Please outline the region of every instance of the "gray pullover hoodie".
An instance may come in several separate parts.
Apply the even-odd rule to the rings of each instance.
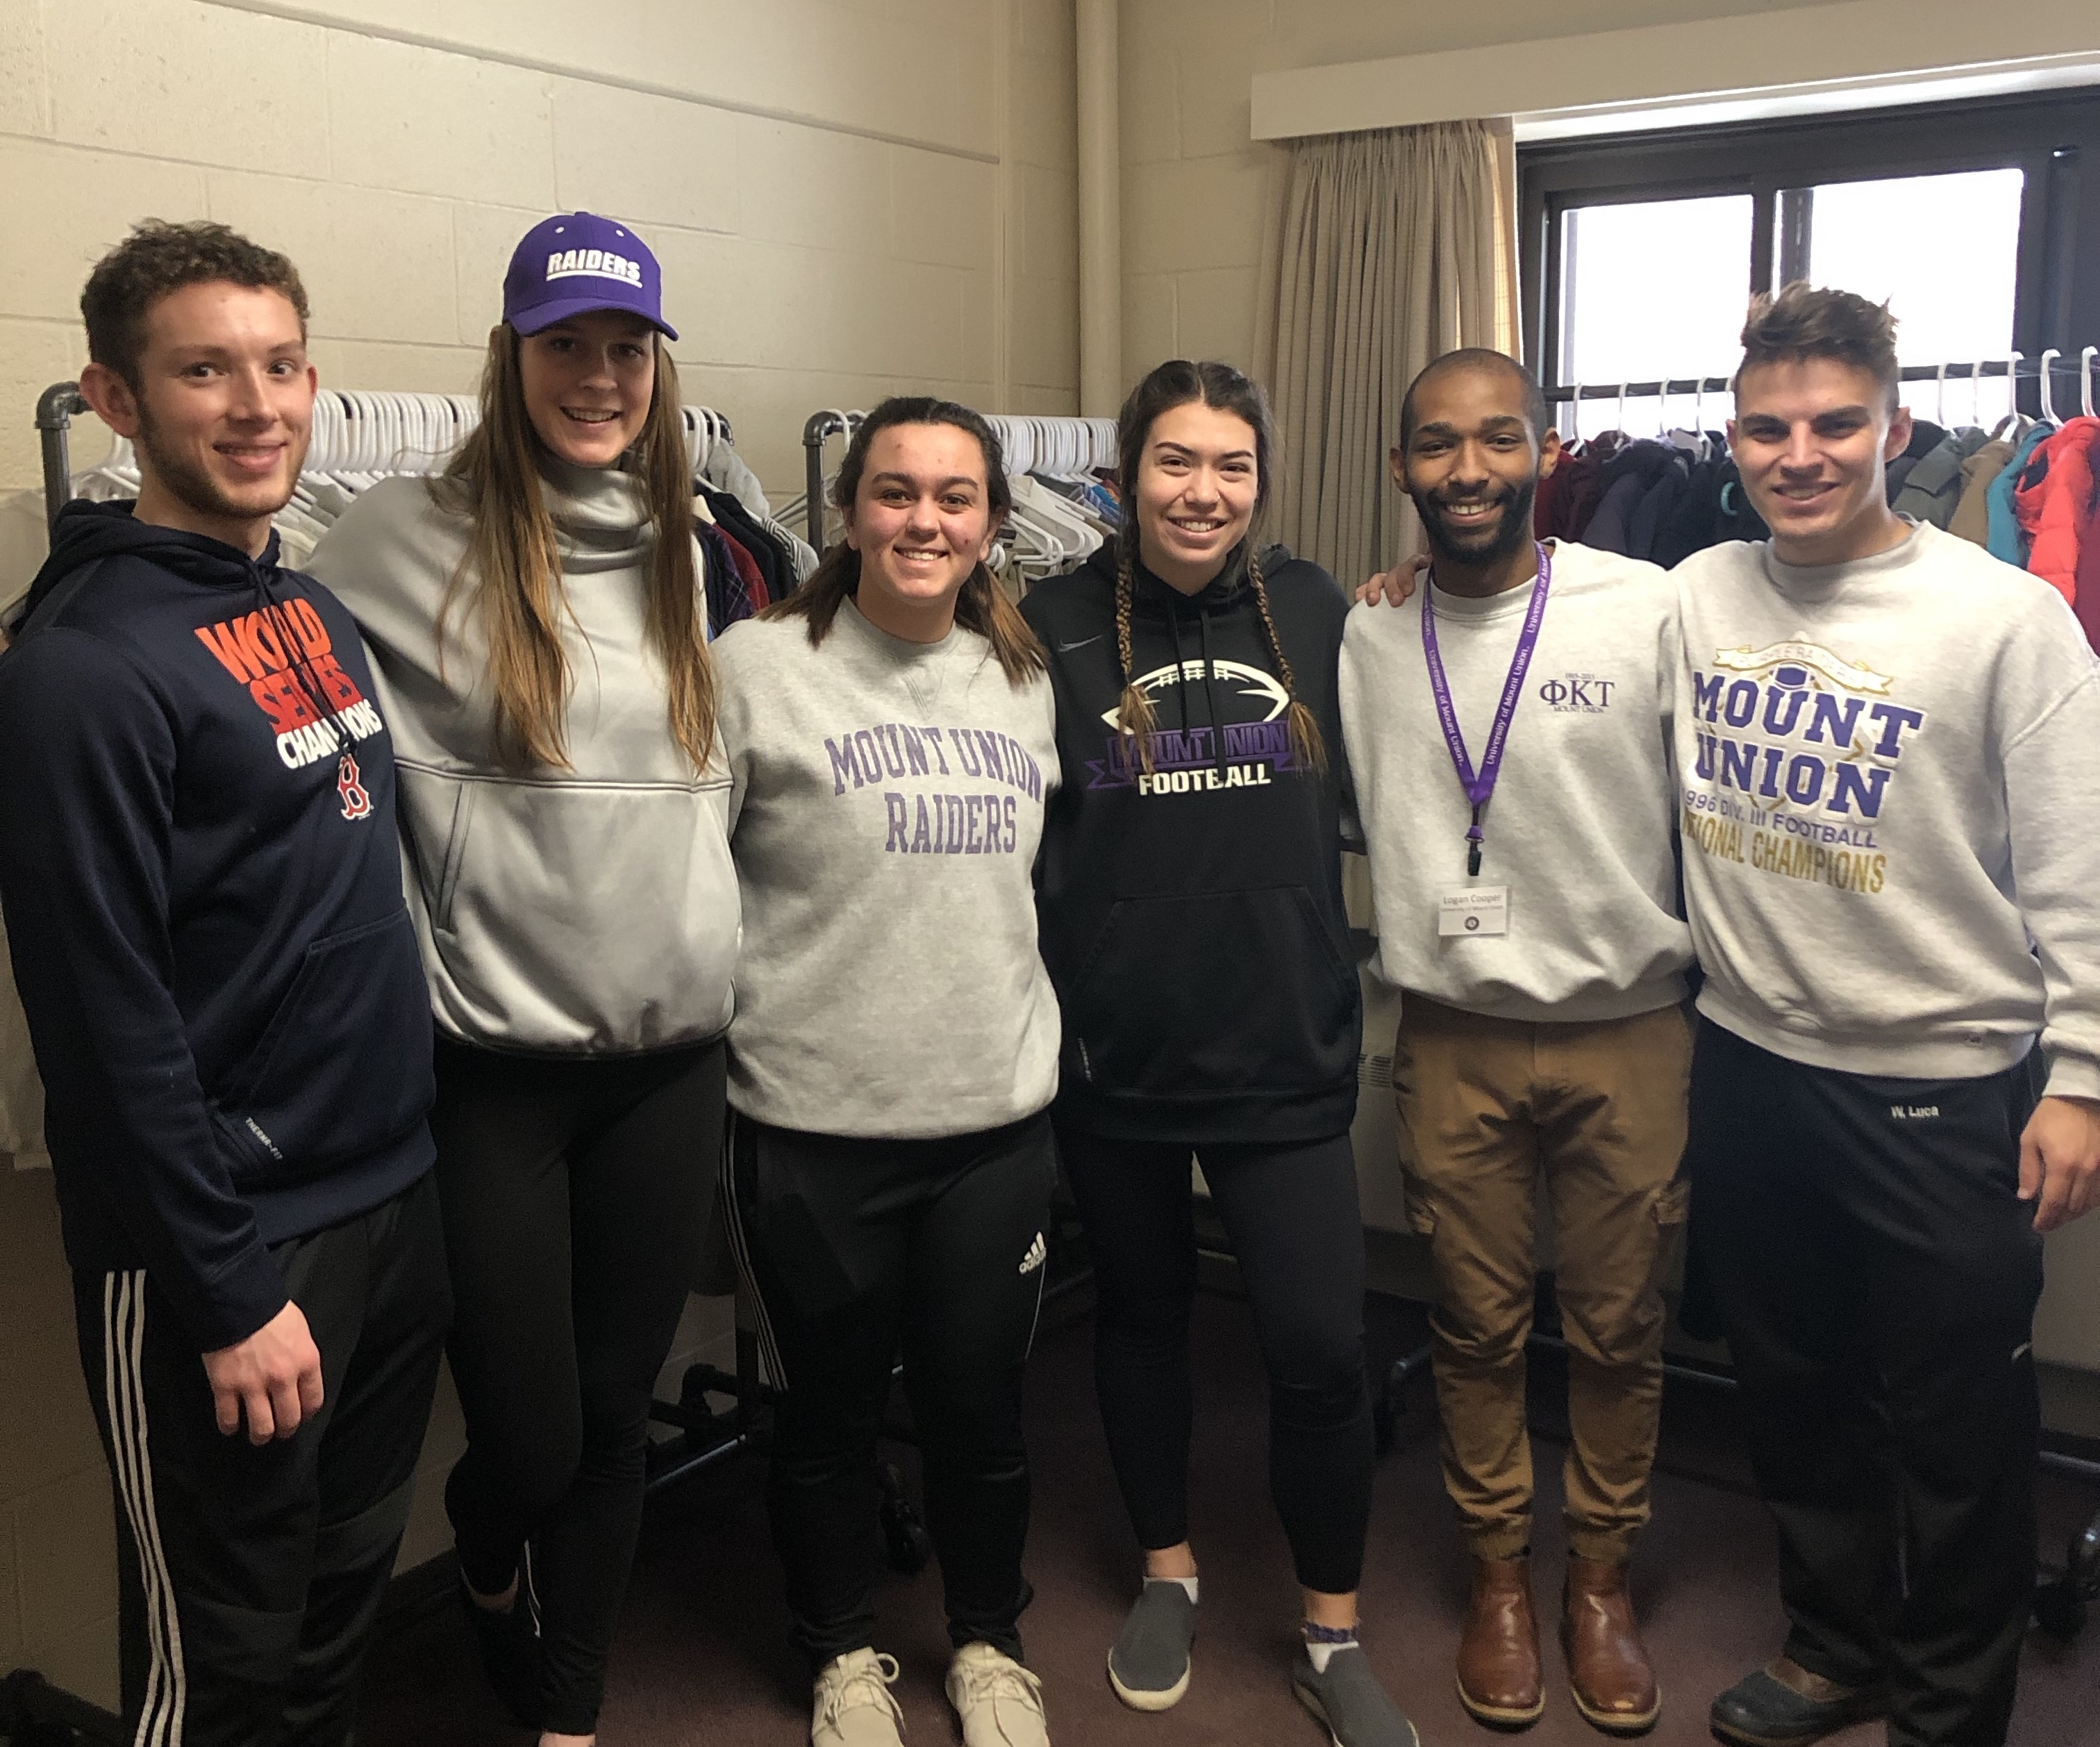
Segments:
[[[441,673],[435,620],[468,539],[468,520],[439,506],[421,479],[387,479],[363,493],[315,550],[308,567],[343,599],[362,629],[395,739],[405,882],[440,1028],[459,1039],[492,1048],[589,1056],[638,1052],[702,1041],[721,1034],[730,1019],[740,917],[736,875],[727,849],[728,763],[719,742],[705,773],[697,774],[669,731],[664,674],[646,637],[647,562],[654,536],[636,480],[621,472],[545,464],[542,479],[561,549],[571,690],[566,728],[570,768],[510,770],[496,755],[485,644],[465,587],[448,615]]]

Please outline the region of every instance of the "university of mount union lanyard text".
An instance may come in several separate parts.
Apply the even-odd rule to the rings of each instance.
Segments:
[[[1421,615],[1422,636],[1429,677],[1439,720],[1457,775],[1472,810],[1467,835],[1468,876],[1480,873],[1484,845],[1483,814],[1496,785],[1507,736],[1541,629],[1550,585],[1551,556],[1543,544],[1537,545],[1538,569],[1533,594],[1497,709],[1480,766],[1476,774],[1462,736],[1438,646],[1432,593],[1425,589]]]

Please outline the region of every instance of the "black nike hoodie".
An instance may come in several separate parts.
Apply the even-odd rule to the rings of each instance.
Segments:
[[[1123,687],[1115,610],[1116,549],[1111,542],[1074,571],[1036,585],[1021,607],[1049,652],[1063,783],[1048,810],[1039,872],[1039,942],[1064,1013],[1058,1120],[1101,1137],[1289,1145],[1330,1138],[1349,1128],[1355,1108],[1361,1004],[1343,901],[1339,859],[1348,782],[1337,699],[1337,665],[1348,601],[1333,577],[1277,546],[1262,552],[1262,575],[1297,696],[1312,712],[1326,748],[1325,770],[1307,769],[1290,752],[1282,676],[1264,637],[1242,547],[1213,583],[1189,598],[1136,565],[1133,577],[1132,671],[1156,710],[1149,774],[1113,726]]]
[[[13,965],[46,1097],[46,1130],[72,1267],[94,1273],[143,1268],[169,1295],[200,1352],[229,1346],[262,1326],[287,1300],[267,1246],[366,1212],[417,1180],[435,1156],[425,1119],[433,1092],[429,996],[402,893],[390,748],[354,620],[321,585],[277,564],[276,537],[260,559],[202,536],[136,522],[128,504],[72,504],[63,513],[0,672],[0,893]]]

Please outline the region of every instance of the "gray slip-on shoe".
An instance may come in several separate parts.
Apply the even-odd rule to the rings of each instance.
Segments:
[[[1160,1711],[1172,1707],[1186,1693],[1190,1680],[1190,1648],[1194,1632],[1196,1605],[1178,1580],[1147,1580],[1108,1659],[1108,1675],[1113,1689],[1125,1705],[1141,1711]]]
[[[1292,1685],[1300,1701],[1326,1727],[1335,1747],[1420,1747],[1416,1729],[1381,1688],[1360,1645],[1336,1648],[1323,1672],[1315,1669],[1304,1648],[1299,1648],[1291,1670]]]

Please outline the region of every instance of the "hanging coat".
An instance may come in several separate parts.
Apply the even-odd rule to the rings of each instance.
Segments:
[[[2075,603],[2080,544],[2089,528],[2094,501],[2093,443],[2100,431],[2100,418],[2082,417],[2071,420],[2035,448],[2014,492],[2015,514],[2030,543],[2027,567]]]

